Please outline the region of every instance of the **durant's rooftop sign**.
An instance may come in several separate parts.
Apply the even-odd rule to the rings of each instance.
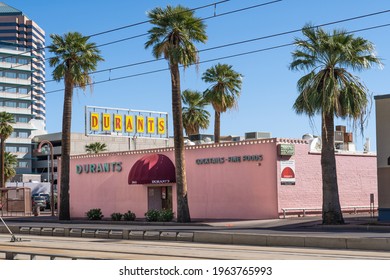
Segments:
[[[168,113],[164,112],[146,111],[135,110],[115,108],[110,108],[86,106],[85,108],[86,130],[86,135],[106,135],[132,137],[137,136],[137,137],[160,138],[168,138]]]

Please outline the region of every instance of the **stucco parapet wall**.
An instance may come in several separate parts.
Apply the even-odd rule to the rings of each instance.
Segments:
[[[191,150],[204,149],[224,147],[232,147],[237,146],[252,145],[273,143],[277,144],[278,143],[294,143],[307,144],[306,140],[292,139],[282,139],[283,142],[279,142],[281,139],[273,138],[268,138],[264,139],[259,139],[247,140],[235,142],[228,142],[216,143],[204,144],[189,146],[185,146],[185,150]],[[108,157],[114,155],[120,155],[118,156],[127,155],[132,155],[149,154],[167,152],[171,152],[175,150],[172,146],[167,148],[159,148],[140,150],[129,151],[117,152],[110,152],[104,153],[94,154],[74,155],[69,158],[74,159],[95,158],[100,157]]]
[[[277,145],[278,144],[307,144],[310,143],[306,140],[302,139],[298,139],[282,138],[276,138]]]
[[[377,157],[376,153],[370,153],[372,152],[366,153],[368,152],[364,152],[354,151],[356,152],[348,151],[342,151],[336,150],[335,153],[336,156],[353,156],[370,157]],[[319,151],[309,151],[309,154],[314,155],[321,155],[321,152]]]

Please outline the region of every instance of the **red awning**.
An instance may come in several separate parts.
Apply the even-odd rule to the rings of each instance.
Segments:
[[[128,184],[159,184],[176,183],[175,167],[171,160],[167,156],[160,154],[152,154],[144,157],[138,160],[133,166],[130,171],[128,178]]]

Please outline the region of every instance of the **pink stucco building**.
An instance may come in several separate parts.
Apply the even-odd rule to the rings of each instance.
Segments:
[[[256,140],[203,145],[187,146],[185,154],[187,173],[189,206],[192,219],[263,219],[278,218],[283,208],[322,208],[322,191],[320,157],[319,152],[310,152],[308,141],[302,140],[269,138]],[[80,155],[71,157],[70,196],[71,218],[84,217],[86,212],[93,208],[100,208],[106,218],[113,213],[132,211],[140,218],[144,217],[144,213],[149,209],[171,208],[176,212],[176,190],[174,174],[174,153],[172,148],[162,148],[149,150],[108,153],[93,155]],[[341,153],[336,155],[341,207],[354,206],[370,206],[370,194],[377,195],[376,155],[352,153]]]

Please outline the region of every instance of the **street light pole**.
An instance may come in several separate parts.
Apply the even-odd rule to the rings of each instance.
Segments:
[[[50,197],[51,215],[54,216],[54,210],[55,206],[54,201],[54,160],[54,151],[53,146],[51,142],[47,140],[42,140],[39,144],[38,146],[38,150],[36,150],[40,153],[42,150],[42,146],[46,144],[47,145],[50,147],[50,155],[51,167],[50,186]]]

